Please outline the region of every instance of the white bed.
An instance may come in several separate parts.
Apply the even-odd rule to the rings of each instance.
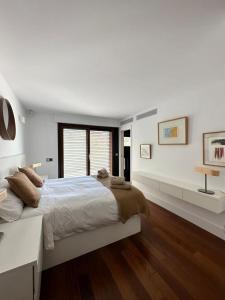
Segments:
[[[38,208],[25,207],[21,218],[25,218],[39,215],[43,215],[44,244],[46,250],[54,250],[54,241],[65,238],[73,234],[96,229],[100,227],[119,222],[119,219],[117,203],[112,192],[94,178],[89,176],[81,176],[83,177],[64,178],[47,180],[40,190],[41,196],[40,202]]]
[[[117,203],[110,190],[105,187],[93,177],[85,177],[61,179],[48,180],[40,191],[42,195],[39,207],[37,209],[26,207],[21,217],[26,218],[38,215],[43,215],[44,248],[44,264],[43,268],[46,269],[64,262],[119,240],[126,237],[137,233],[141,231],[140,221],[140,217],[136,215],[131,218],[123,225],[119,220]],[[13,159],[7,158],[5,176],[9,174],[8,171],[18,165],[14,157]],[[21,160],[20,156],[17,160]]]
[[[70,260],[115,242],[135,234],[139,233],[141,230],[141,223],[139,215],[135,215],[128,220],[125,224],[119,222],[109,225],[100,227],[94,230],[89,231],[85,231],[81,233],[74,234],[66,238],[56,241],[55,240],[55,245],[54,250],[44,250],[43,266],[43,270],[47,269]]]
[[[38,209],[26,207],[22,215],[22,218],[30,217],[41,214],[43,215],[44,247],[44,269],[51,267],[119,240],[140,231],[140,218],[136,215],[123,225],[119,220],[118,207],[115,198],[111,191],[105,187],[93,177],[84,176],[71,178],[48,180],[40,191],[42,195]]]

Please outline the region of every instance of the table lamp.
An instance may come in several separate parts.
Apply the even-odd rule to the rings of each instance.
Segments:
[[[6,199],[7,197],[7,191],[4,187],[3,189],[0,189],[0,202]]]
[[[31,165],[29,166],[34,169],[34,170],[42,166],[42,165],[39,161],[38,163],[34,163]]]
[[[205,175],[205,188],[203,189],[198,189],[198,191],[204,193],[212,195],[216,193],[213,191],[208,190],[207,185],[207,178],[208,174],[210,176],[218,176],[220,175],[220,171],[218,170],[213,169],[206,167],[201,167],[199,166],[195,168],[196,173],[197,172]]]

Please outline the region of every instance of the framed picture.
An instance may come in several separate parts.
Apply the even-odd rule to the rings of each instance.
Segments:
[[[203,133],[203,164],[221,167],[225,167],[225,131],[219,131],[221,132],[217,132]]]
[[[161,122],[158,123],[158,144],[161,145],[184,145],[188,144],[188,117],[180,117],[182,118],[178,118],[165,121]]]
[[[140,147],[140,157],[143,158],[147,159],[151,159],[151,145],[149,144],[141,144]]]

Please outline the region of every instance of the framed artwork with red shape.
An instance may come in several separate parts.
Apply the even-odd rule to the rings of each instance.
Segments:
[[[203,164],[221,167],[225,167],[225,131],[218,131],[220,132],[215,132],[203,133]]]

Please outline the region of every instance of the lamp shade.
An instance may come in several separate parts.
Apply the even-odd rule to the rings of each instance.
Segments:
[[[39,162],[37,163],[31,164],[30,167],[34,169],[38,168],[39,166],[40,168],[42,164]]]
[[[0,202],[6,199],[7,197],[7,190],[5,189],[0,189]]]
[[[218,176],[220,175],[220,171],[215,169],[212,169],[207,167],[197,166],[199,167],[195,167],[195,171],[202,174],[212,176]]]

